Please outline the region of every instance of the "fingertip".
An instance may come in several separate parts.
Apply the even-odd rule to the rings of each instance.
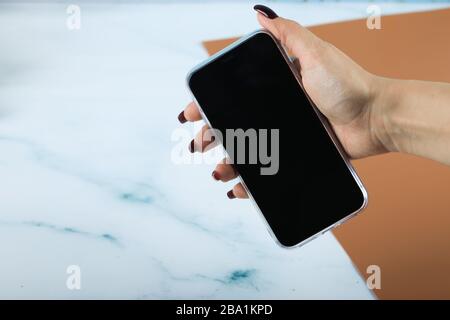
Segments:
[[[216,171],[220,181],[225,182],[227,182],[237,177],[237,173],[233,166],[230,164],[219,163],[216,167],[214,171]]]
[[[215,136],[214,135],[214,130],[212,130],[206,123],[202,128],[197,134],[194,139],[195,143],[195,150],[203,153],[208,151],[212,149],[218,145],[218,143]]]
[[[279,33],[277,29],[276,23],[277,21],[282,19],[281,17],[277,17],[277,18],[278,19],[272,20],[268,18],[264,15],[259,12],[257,14],[257,18],[258,22],[262,28],[267,30],[270,32],[279,40]]]
[[[196,140],[192,139],[188,146],[188,151],[189,149],[190,153],[194,153],[196,152],[196,148],[195,141]]]
[[[227,192],[227,197],[230,199],[235,199],[236,197],[233,190],[231,190]]]
[[[219,181],[221,180],[221,176],[219,172],[216,170],[215,170],[212,172],[212,176],[214,180]]]
[[[234,194],[236,198],[242,199],[246,199],[249,198],[247,192],[243,186],[242,183],[238,183],[238,184],[234,186],[233,190],[233,194]]]
[[[178,119],[181,124],[185,124],[183,123],[187,122],[187,120],[184,114],[184,110],[178,115]]]
[[[266,25],[268,21],[270,21],[269,19],[262,14],[258,12],[257,13],[257,18],[258,22],[262,27],[266,28]]]
[[[278,17],[278,15],[270,8],[264,5],[258,4],[252,8],[260,14],[269,19],[274,19]]]
[[[202,119],[200,118],[202,118],[199,110],[197,106],[194,102],[190,102],[192,103],[189,103],[183,112],[183,114],[186,120],[189,121],[197,121]]]

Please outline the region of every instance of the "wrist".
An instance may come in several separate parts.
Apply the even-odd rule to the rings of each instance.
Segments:
[[[401,126],[396,122],[401,121],[396,114],[396,108],[399,104],[399,100],[401,97],[401,89],[398,84],[397,80],[372,75],[370,97],[368,107],[370,110],[370,126],[371,134],[375,143],[379,144],[384,151],[389,152],[397,152],[402,151],[401,140],[402,133],[401,130]]]

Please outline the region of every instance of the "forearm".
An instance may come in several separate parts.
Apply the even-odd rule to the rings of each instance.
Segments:
[[[446,83],[406,80],[399,80],[376,77],[374,81],[375,92],[373,96],[372,109],[372,122],[374,133],[379,141],[390,151],[397,151],[425,157],[450,165],[450,84]]]

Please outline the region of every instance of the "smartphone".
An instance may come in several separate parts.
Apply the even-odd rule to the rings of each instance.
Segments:
[[[251,200],[266,222],[270,233],[278,244],[285,248],[300,246],[356,215],[367,206],[367,193],[326,118],[316,107],[303,88],[300,74],[279,42],[267,30],[258,30],[242,38],[195,67],[187,76],[187,85],[205,121],[213,130],[213,134],[223,146],[238,173],[239,177]]]

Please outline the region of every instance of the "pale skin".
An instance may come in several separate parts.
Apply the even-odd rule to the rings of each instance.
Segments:
[[[450,83],[444,83],[408,80],[400,80],[384,78],[369,73],[338,49],[317,37],[307,29],[293,21],[279,17],[271,19],[258,12],[257,18],[261,26],[271,32],[300,62],[299,68],[304,88],[318,108],[329,120],[338,138],[350,158],[355,159],[388,152],[401,152],[429,158],[450,166]],[[227,182],[236,178],[238,174],[232,166],[223,162],[216,165],[213,175],[217,180]],[[203,132],[209,127],[205,126],[194,138],[194,150],[201,152],[209,150],[215,143],[203,138]],[[192,101],[184,110],[185,119],[192,122],[202,120],[196,104]],[[228,196],[239,198],[249,198],[242,185],[238,182]]]

